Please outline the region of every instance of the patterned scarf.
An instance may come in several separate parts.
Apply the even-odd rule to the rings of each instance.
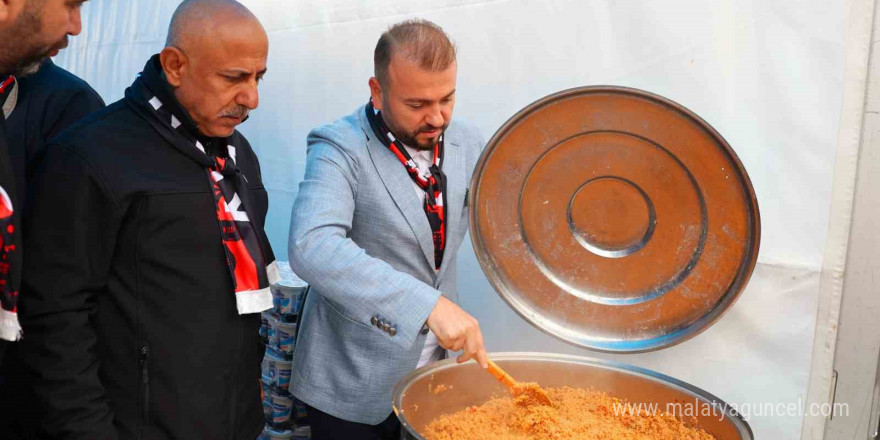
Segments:
[[[394,154],[406,169],[411,178],[426,194],[424,202],[424,209],[431,228],[434,247],[435,271],[440,269],[446,245],[444,194],[446,190],[446,178],[441,169],[444,155],[444,134],[440,135],[438,142],[434,147],[432,166],[424,172],[418,168],[415,162],[400,142],[391,132],[385,123],[380,112],[375,110],[370,100],[365,109],[368,120],[375,134]]]
[[[175,98],[160,66],[158,56],[154,56],[126,93],[127,100],[165,139],[193,160],[204,166],[207,184],[211,187],[214,198],[220,238],[224,248],[231,278],[233,282],[238,314],[257,313],[273,307],[272,295],[269,286],[280,280],[274,256],[262,229],[251,221],[254,217],[250,211],[253,207],[245,176],[236,166],[236,148],[229,144],[231,138],[207,138],[200,134],[196,124]],[[213,147],[206,150],[206,145]]]
[[[0,197],[0,339],[14,341],[20,339],[22,331],[17,315],[18,287],[21,272],[20,271],[21,254],[18,246],[20,242],[19,219],[14,213],[16,206],[14,185],[14,177],[8,151],[0,151],[3,156],[0,160]],[[15,86],[14,77],[2,78],[0,85],[0,104],[4,104],[11,89]],[[0,113],[0,124],[3,124],[4,114]],[[0,136],[6,136],[5,130],[0,129]],[[5,148],[4,144],[0,143],[0,148]]]

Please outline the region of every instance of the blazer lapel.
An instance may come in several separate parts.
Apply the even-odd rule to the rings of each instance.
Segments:
[[[434,268],[434,253],[431,229],[422,204],[418,199],[412,180],[404,167],[394,155],[381,141],[377,139],[362,110],[359,116],[362,129],[367,136],[367,146],[371,159],[387,190],[409,225],[422,250],[425,257],[431,268]]]
[[[461,218],[464,201],[464,195],[466,190],[464,157],[461,153],[461,148],[456,142],[446,139],[444,161],[442,169],[447,179],[445,207],[446,215],[445,223],[446,229],[447,243],[438,277],[442,276],[449,266],[452,259],[458,250],[458,246],[453,246],[455,237],[459,234],[461,226]]]

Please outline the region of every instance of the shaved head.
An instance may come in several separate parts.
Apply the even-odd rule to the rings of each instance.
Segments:
[[[159,56],[167,79],[180,103],[185,107],[203,134],[213,137],[225,137],[231,135],[235,127],[246,119],[249,112],[258,106],[257,85],[266,71],[266,63],[268,52],[268,36],[257,18],[245,6],[234,0],[185,0],[173,14],[166,41],[166,46]]]
[[[222,25],[240,24],[246,22],[262,27],[257,19],[244,5],[234,0],[184,0],[173,13],[166,40],[166,46],[183,47],[191,40],[203,38]]]

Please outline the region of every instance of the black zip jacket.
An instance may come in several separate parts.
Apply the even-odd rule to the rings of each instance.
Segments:
[[[25,195],[27,176],[31,175],[31,164],[55,135],[87,115],[104,107],[104,101],[86,82],[47,59],[36,73],[18,79],[16,104],[6,120],[7,137],[9,145],[9,153],[13,166],[19,202],[26,210],[27,202]],[[6,353],[0,360],[0,415],[0,439],[6,440],[35,439],[36,419],[40,412],[35,405],[29,381],[17,352],[19,344],[0,341],[0,346],[7,346]]]
[[[20,200],[25,200],[26,181],[32,173],[31,166],[35,157],[41,153],[50,140],[64,129],[91,113],[105,107],[103,100],[86,82],[55,64],[50,60],[45,60],[36,73],[18,79],[17,103],[6,121],[8,138],[10,143],[10,152],[15,168],[24,171],[16,173],[17,185]]]
[[[60,133],[36,166],[30,194],[32,210],[25,220],[25,273],[21,308],[24,333],[23,358],[36,375],[35,391],[43,408],[41,427],[50,438],[79,439],[255,439],[264,422],[258,382],[263,351],[259,338],[260,314],[239,315],[218,227],[213,195],[204,168],[158,134],[136,109],[136,104],[126,97]],[[236,162],[248,181],[255,226],[262,234],[268,203],[256,155],[238,131],[229,140],[238,150]],[[205,146],[207,152],[225,155],[208,140]]]

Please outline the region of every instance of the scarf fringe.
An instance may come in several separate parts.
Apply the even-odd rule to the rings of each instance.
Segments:
[[[243,291],[235,293],[238,313],[243,314],[258,313],[273,308],[273,298],[270,287],[257,290]]]
[[[270,287],[264,289],[236,292],[237,311],[241,314],[258,313],[270,309],[274,307],[273,296]],[[273,261],[265,268],[270,286],[275,284],[281,281],[280,272],[275,261]]]
[[[268,282],[270,286],[276,284],[281,281],[281,277],[280,272],[276,263],[276,261],[273,261],[267,265],[266,270],[267,274]]]
[[[6,310],[0,309],[0,339],[11,341],[18,341],[22,336],[22,329],[19,323],[17,314]]]

